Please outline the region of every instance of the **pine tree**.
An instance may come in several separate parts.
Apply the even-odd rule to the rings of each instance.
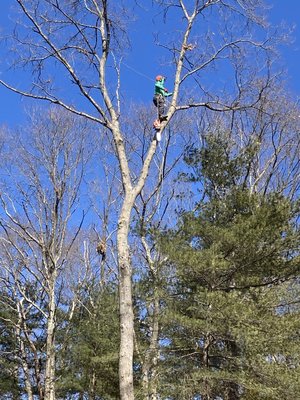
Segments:
[[[204,182],[205,201],[199,204],[196,211],[183,213],[180,225],[162,239],[162,249],[168,256],[175,275],[169,286],[168,311],[165,316],[165,322],[162,358],[166,372],[161,382],[161,391],[173,399],[257,399],[295,399],[300,390],[299,367],[299,309],[296,305],[289,307],[299,299],[299,289],[295,281],[299,272],[298,261],[299,234],[295,222],[298,210],[295,205],[281,194],[275,193],[262,194],[249,191],[243,179],[253,148],[233,158],[221,136],[207,138],[206,146],[200,151],[190,148],[187,159],[194,172],[190,178]]]
[[[19,385],[18,374],[19,366],[17,360],[18,355],[17,340],[14,328],[10,321],[16,318],[14,314],[9,308],[2,305],[0,311],[0,397],[4,399],[15,399],[19,398],[22,391]],[[0,293],[0,296],[3,297],[3,293]]]
[[[91,287],[86,287],[81,294],[81,305],[70,323],[62,329],[61,329],[57,339],[62,341],[61,350],[58,363],[58,374],[61,375],[57,385],[59,395],[64,398],[69,395],[78,395],[92,400],[101,399],[105,399],[109,400],[118,398],[118,351],[119,341],[117,295],[115,289],[108,287],[103,290],[91,285]],[[67,337],[67,342],[63,344]]]

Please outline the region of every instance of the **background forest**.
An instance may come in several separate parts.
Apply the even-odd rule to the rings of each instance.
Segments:
[[[7,52],[7,64],[17,73],[1,73],[1,88],[31,100],[25,122],[17,128],[2,127],[0,134],[0,398],[4,400],[240,400],[287,400],[300,398],[300,311],[299,260],[300,111],[298,103],[287,90],[277,56],[277,48],[287,37],[287,31],[268,25],[266,4],[258,0],[157,0],[148,2],[97,0],[11,0],[15,26],[1,41]],[[149,103],[129,101],[130,91],[140,90],[136,84],[128,85],[124,68],[147,79],[146,75],[126,64],[126,57],[134,47],[134,24],[140,13],[147,14],[148,21],[159,23],[159,34],[148,34],[156,48],[152,91],[157,70],[167,75],[169,89],[173,94],[166,103],[167,120],[161,124],[162,141],[158,141],[152,125],[158,111]],[[24,80],[16,79],[21,70]]]

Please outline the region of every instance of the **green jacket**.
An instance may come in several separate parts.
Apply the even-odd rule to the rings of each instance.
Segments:
[[[156,81],[155,86],[155,95],[160,94],[165,97],[171,96],[172,94],[172,92],[167,92],[164,86],[164,83],[165,79],[164,79],[160,81]]]

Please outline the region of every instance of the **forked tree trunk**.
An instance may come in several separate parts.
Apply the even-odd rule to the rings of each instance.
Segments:
[[[132,186],[129,167],[122,136],[120,131],[118,122],[116,120],[112,130],[114,137],[120,168],[125,195],[119,217],[117,235],[117,244],[119,275],[119,302],[120,324],[120,341],[119,364],[119,376],[120,400],[134,400],[133,373],[134,328],[134,320],[132,296],[132,275],[131,260],[128,239],[129,235],[130,219],[135,200],[143,188],[149,171],[150,164],[153,158],[156,148],[156,142],[154,139],[151,144],[144,162],[136,185]]]

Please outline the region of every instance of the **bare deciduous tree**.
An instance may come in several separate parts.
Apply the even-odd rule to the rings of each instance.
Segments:
[[[55,334],[57,326],[57,310],[63,285],[62,272],[69,262],[69,254],[80,229],[81,222],[71,236],[68,228],[78,204],[78,197],[85,163],[89,156],[87,148],[88,129],[85,121],[61,110],[53,109],[43,118],[39,113],[33,117],[29,131],[22,131],[22,137],[13,136],[10,145],[10,158],[6,165],[7,177],[2,179],[0,197],[2,212],[0,220],[2,231],[0,240],[1,244],[1,282],[13,304],[13,310],[17,317],[14,323],[19,341],[20,357],[25,378],[27,397],[33,400],[33,385],[37,388],[40,398],[55,399]],[[45,335],[45,350],[40,349],[36,343]],[[38,325],[32,323],[32,318],[40,321]],[[33,375],[29,370],[33,360]]]

